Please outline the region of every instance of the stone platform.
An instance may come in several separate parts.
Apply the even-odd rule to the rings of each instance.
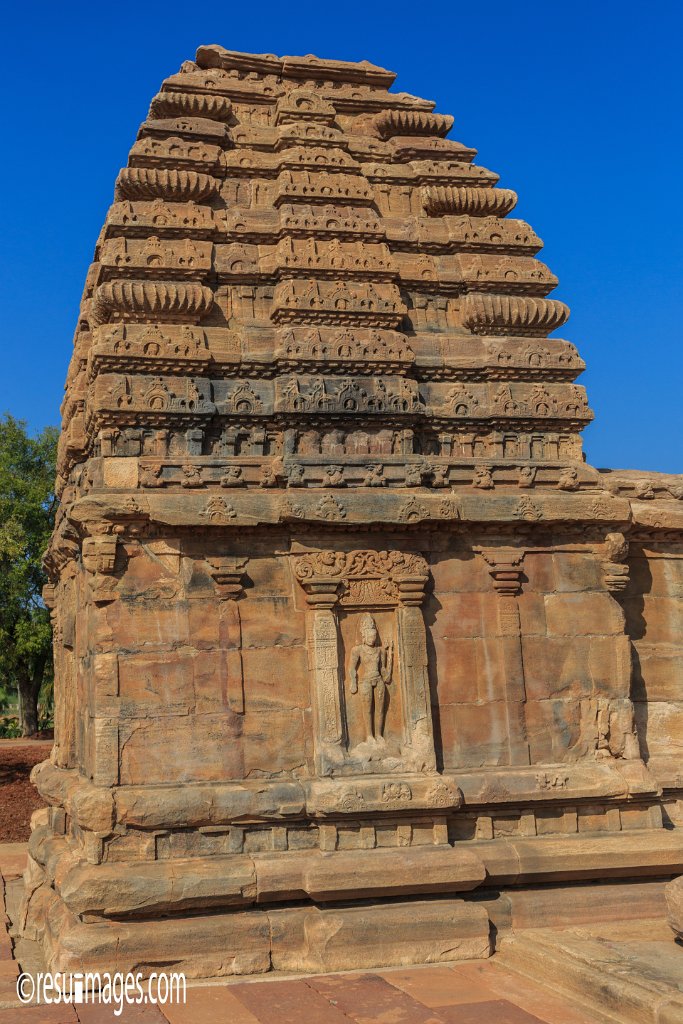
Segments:
[[[185,1003],[155,1007],[127,1007],[119,1018],[102,1006],[22,1007],[16,998],[16,976],[21,969],[32,973],[45,969],[40,947],[20,936],[15,923],[22,892],[21,872],[28,852],[21,844],[0,845],[0,875],[8,912],[0,939],[0,1024],[148,1024],[289,1024],[381,1024],[390,1021],[405,1024],[678,1024],[683,1018],[683,949],[670,942],[670,931],[662,917],[663,887],[655,883],[634,884],[627,890],[620,883],[588,899],[585,888],[575,894],[584,900],[580,906],[567,889],[520,892],[498,919],[496,951],[490,958],[457,963],[328,974],[289,976],[282,972],[263,980],[191,983]],[[532,928],[530,922],[557,919],[586,922],[583,927]],[[597,910],[615,919],[601,927],[590,924]],[[420,949],[415,944],[412,956],[419,959]]]
[[[552,987],[556,994],[571,1002],[575,1001],[595,1016],[622,1024],[679,1024],[683,1019],[683,946],[671,943],[671,932],[665,920],[660,917],[652,920],[641,920],[625,923],[561,930],[536,929],[511,936],[501,944],[500,960],[504,966],[516,971],[523,977]]]

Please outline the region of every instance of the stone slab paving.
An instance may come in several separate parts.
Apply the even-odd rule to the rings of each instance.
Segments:
[[[8,843],[0,843],[0,871],[5,883],[9,881],[22,876],[26,865],[27,847],[27,843],[23,842],[12,842]]]
[[[594,1017],[586,1016],[547,990],[510,972],[497,962],[497,957],[474,962],[299,977],[272,977],[250,980],[242,979],[188,987],[185,1005],[128,1007],[117,1017],[113,1008],[94,1005],[64,1006],[21,1006],[16,996],[17,961],[13,958],[13,942],[9,933],[10,922],[5,910],[6,888],[20,875],[26,853],[26,844],[0,844],[0,1024],[163,1024],[363,1024],[594,1024]]]

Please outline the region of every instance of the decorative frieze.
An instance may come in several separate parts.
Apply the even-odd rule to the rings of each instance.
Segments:
[[[357,324],[361,326],[398,327],[403,317],[405,309],[396,286],[391,284],[347,284],[335,281],[307,282],[293,280],[278,284],[273,297],[272,320],[278,324]]]
[[[123,199],[113,204],[109,211],[105,228],[105,238],[117,237],[125,232],[127,238],[146,238],[156,232],[163,237],[176,234],[186,238],[198,238],[211,237],[217,226],[214,211],[206,205],[201,205],[193,200],[186,202],[167,202],[161,198],[151,200],[132,200]]]
[[[106,275],[135,276],[142,274],[153,276],[167,272],[178,278],[203,278],[211,268],[212,260],[212,244],[185,238],[175,244],[152,234],[144,240],[140,239],[129,240],[123,237],[110,239],[104,243],[101,250],[100,259]]]

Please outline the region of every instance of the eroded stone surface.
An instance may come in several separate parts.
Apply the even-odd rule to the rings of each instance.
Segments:
[[[665,890],[666,905],[668,922],[674,932],[679,938],[683,937],[683,876],[677,878],[668,884]]]

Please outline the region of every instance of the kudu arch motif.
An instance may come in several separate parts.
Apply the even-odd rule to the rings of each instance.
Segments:
[[[549,335],[568,319],[534,230],[514,216],[516,195],[449,134],[453,120],[422,98],[390,90],[394,74],[369,63],[243,54],[208,45],[163,83],[120,174],[85,286],[67,381],[57,481],[61,505],[46,562],[55,635],[56,747],[34,777],[48,807],[35,817],[22,921],[25,934],[40,939],[53,970],[154,969],[171,961],[192,977],[272,970],[322,970],[489,955],[493,918],[503,933],[521,887],[553,886],[559,915],[584,906],[590,885],[636,876],[644,863],[661,878],[682,854],[683,778],[669,741],[683,715],[675,624],[683,581],[681,477],[596,470],[583,460],[580,431],[593,417],[578,378],[585,366],[572,343]],[[610,889],[628,906],[628,883]]]

